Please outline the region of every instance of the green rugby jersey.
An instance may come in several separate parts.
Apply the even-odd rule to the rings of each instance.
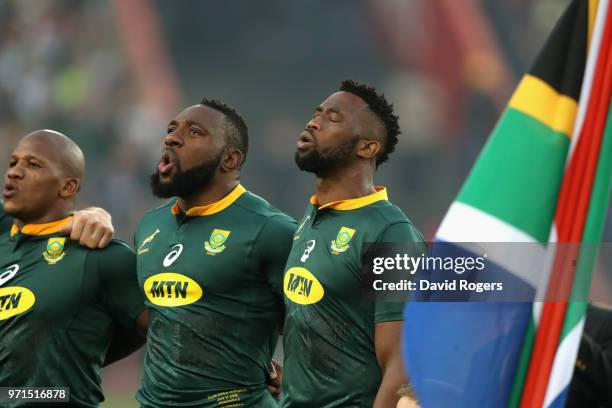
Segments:
[[[381,381],[381,374],[375,352],[375,323],[402,320],[403,304],[398,302],[373,302],[363,293],[361,264],[363,243],[389,242],[404,243],[423,242],[423,238],[399,208],[388,201],[386,189],[378,187],[376,193],[360,198],[335,202],[318,207],[314,196],[296,233],[284,273],[284,286],[286,316],[283,333],[285,355],[281,407],[325,408],[330,407],[371,407]]]
[[[146,215],[138,227],[136,236],[138,275],[150,313],[150,319],[143,379],[136,398],[145,407],[277,407],[276,403],[266,389],[265,380],[283,316],[282,275],[296,225],[294,220],[272,207],[264,200],[238,185],[230,194],[218,202],[182,213],[174,200]]]
[[[135,254],[124,244],[116,240],[103,250],[90,250],[58,234],[59,228],[69,221],[71,217],[48,224],[25,225],[21,230],[14,224],[10,231],[0,231],[0,340],[0,387],[15,386],[65,386],[70,388],[70,403],[61,406],[96,407],[103,399],[100,374],[107,350],[117,328],[136,329],[135,320],[144,310],[144,300],[137,283]],[[13,403],[3,402],[0,406],[7,407],[28,406],[28,403]]]

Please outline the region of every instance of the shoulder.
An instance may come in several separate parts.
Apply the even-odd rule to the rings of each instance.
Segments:
[[[273,206],[260,196],[247,191],[236,201],[236,207],[243,211],[252,215],[262,224],[275,226],[290,225],[297,225],[296,221],[291,217]]]
[[[173,215],[171,209],[176,201],[175,197],[160,206],[146,212],[142,217],[136,229],[136,237],[140,231],[145,228],[151,224],[159,224],[160,221],[164,219],[173,219]]]
[[[403,211],[397,206],[388,201],[380,201],[370,206],[370,210],[373,220],[378,227],[378,237],[383,241],[400,241],[423,242],[424,240],[420,232]]]
[[[171,209],[175,202],[176,202],[176,198],[172,198],[163,204],[157,207],[146,212],[143,216],[141,221],[151,218],[155,218],[161,215],[172,215]]]
[[[113,239],[108,246],[102,249],[89,250],[89,256],[94,258],[96,260],[95,264],[101,269],[112,271],[113,270],[121,270],[127,268],[132,268],[135,264],[135,260],[136,260],[134,251],[124,242],[117,239]]]
[[[121,240],[117,239],[112,239],[108,246],[102,249],[96,250],[98,252],[106,256],[111,255],[130,254],[134,254],[133,249],[125,242]]]
[[[393,224],[397,223],[406,222],[410,223],[410,221],[404,212],[396,205],[386,200],[382,200],[373,204],[369,207],[372,213],[376,214],[385,224]]]

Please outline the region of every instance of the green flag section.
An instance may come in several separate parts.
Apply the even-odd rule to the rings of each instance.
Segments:
[[[479,209],[521,230],[539,242],[546,242],[550,232],[569,144],[569,135],[555,130],[536,118],[510,107],[503,115],[470,175],[470,183],[466,183],[460,192],[457,200],[463,203]],[[516,203],[524,203],[539,210],[525,213],[525,207]]]
[[[521,230],[539,242],[547,242],[552,225],[571,135],[573,130],[586,60],[588,25],[588,1],[573,1],[559,21],[542,49],[529,73],[523,77],[512,97],[508,106],[487,143],[460,193],[457,200],[486,212]],[[530,203],[527,207],[520,203]]]
[[[559,198],[562,193],[576,126],[582,120],[579,102],[586,68],[589,26],[589,1],[573,0],[561,17],[528,74],[524,76],[436,235],[436,241],[441,241],[456,252],[464,254],[469,249],[460,242],[477,242],[484,248],[487,242],[540,242],[543,249],[554,235],[554,222],[559,213]],[[535,332],[531,302],[470,303],[445,303],[433,294],[428,303],[420,302],[409,303],[405,312],[404,341],[405,365],[422,406],[446,406],[463,407],[486,406],[516,406],[520,403]],[[503,259],[489,259],[500,267],[505,278],[528,284],[539,280],[521,276],[520,272],[510,268],[505,269]],[[536,278],[547,277],[548,270],[532,271]]]

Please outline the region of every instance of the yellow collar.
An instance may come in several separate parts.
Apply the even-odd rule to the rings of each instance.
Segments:
[[[376,186],[375,188],[376,192],[372,194],[365,196],[352,199],[341,200],[328,203],[319,207],[318,210],[326,209],[327,208],[337,210],[351,210],[360,208],[382,200],[388,200],[388,197],[386,188],[381,186]],[[313,195],[310,200],[311,204],[318,206],[317,197]]]
[[[17,225],[13,223],[10,234],[11,237],[19,233],[26,234],[24,235],[40,236],[53,234],[59,232],[60,228],[72,221],[72,216],[71,216],[55,221],[49,223],[41,224],[26,224],[21,228]]]
[[[241,195],[247,191],[240,183],[225,197],[218,201],[204,206],[195,207],[188,209],[185,215],[190,216],[203,216],[215,214],[225,209],[235,202]],[[176,215],[183,213],[176,201],[171,208],[172,213]]]

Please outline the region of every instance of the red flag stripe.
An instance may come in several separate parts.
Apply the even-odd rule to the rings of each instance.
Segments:
[[[583,128],[580,130],[579,140],[563,180],[555,219],[559,242],[581,242],[598,160],[600,148],[612,91],[612,62],[610,54],[612,43],[612,6],[607,13],[605,30],[603,35],[589,103]],[[543,406],[549,378],[558,345],[568,302],[563,302],[548,302],[544,305],[535,341],[530,365],[521,402],[522,408]],[[551,275],[547,296],[550,299],[567,299],[571,291],[573,279],[573,270],[563,276]],[[557,254],[554,265],[559,266],[570,256],[577,256],[577,247],[573,253],[566,251]],[[553,267],[553,271],[562,269]]]

